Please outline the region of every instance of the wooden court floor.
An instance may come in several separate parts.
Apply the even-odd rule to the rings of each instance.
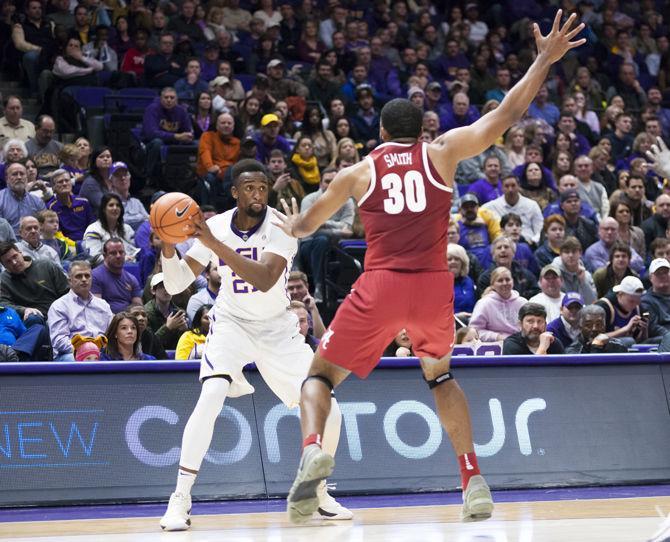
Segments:
[[[317,522],[299,527],[289,524],[283,512],[193,516],[193,525],[191,531],[178,533],[163,533],[158,526],[158,518],[134,518],[0,523],[0,538],[20,542],[28,541],[51,542],[257,542],[380,542],[384,541],[455,542],[643,542],[649,539],[663,522],[657,512],[670,513],[670,497],[645,497],[605,499],[506,503],[497,504],[492,520],[471,524],[459,523],[460,505],[418,506],[355,509],[355,520],[347,522]]]

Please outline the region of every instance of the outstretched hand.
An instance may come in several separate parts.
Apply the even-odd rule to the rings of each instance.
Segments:
[[[284,210],[284,214],[273,208],[274,219],[272,223],[277,226],[289,236],[293,237],[297,237],[293,232],[294,225],[299,221],[299,210],[296,198],[292,197],[291,200],[291,206],[290,209],[286,201],[282,198],[280,201]]]
[[[652,145],[651,150],[646,152],[647,157],[652,161],[651,167],[657,174],[670,179],[670,151],[661,137],[657,137],[656,144]]]
[[[556,14],[551,31],[547,36],[542,36],[538,23],[533,23],[533,31],[539,55],[545,57],[549,63],[554,63],[561,59],[569,50],[582,45],[587,41],[583,38],[576,41],[570,41],[585,27],[584,23],[580,23],[577,27],[572,28],[576,20],[576,13],[572,14],[561,28],[560,23],[563,12],[560,8]]]

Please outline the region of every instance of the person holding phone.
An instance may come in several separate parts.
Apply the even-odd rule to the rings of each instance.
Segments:
[[[163,346],[166,350],[175,350],[180,337],[189,327],[189,322],[185,311],[176,306],[172,301],[172,295],[167,292],[163,283],[163,273],[155,273],[151,279],[150,283],[151,291],[153,298],[144,305],[146,311],[149,326],[160,340]]]
[[[606,325],[605,332],[610,339],[617,338],[627,346],[646,341],[648,337],[649,313],[642,313],[640,306],[642,296],[646,290],[640,279],[634,276],[625,276],[619,285],[615,286],[603,297],[595,303],[603,308],[606,314]]]

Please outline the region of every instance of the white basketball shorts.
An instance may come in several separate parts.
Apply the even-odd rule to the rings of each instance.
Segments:
[[[281,401],[290,409],[298,406],[300,398],[300,389],[310,367],[313,356],[313,352],[299,332],[297,316],[290,310],[277,317],[262,321],[254,321],[240,320],[228,315],[222,316],[218,314],[215,320],[210,322],[210,330],[204,346],[204,353],[201,360],[200,379],[218,375],[228,375],[233,379],[227,396],[237,397],[255,392],[254,388],[246,379],[242,370],[245,365],[254,362],[264,380]]]

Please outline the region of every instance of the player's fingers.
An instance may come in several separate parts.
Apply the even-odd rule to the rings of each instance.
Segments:
[[[542,38],[542,36],[539,27],[537,23],[534,23],[533,26],[533,32],[536,42],[539,42]]]
[[[576,19],[576,14],[572,13],[567,20],[561,29],[560,32],[565,35],[571,29],[573,24]]]
[[[292,212],[294,215],[298,215],[299,214],[299,210],[296,198],[294,197],[291,198],[292,208]]]
[[[569,47],[570,49],[578,47],[586,43],[586,39],[583,38],[579,40],[574,42],[569,42]]]
[[[288,216],[290,214],[290,210],[284,198],[283,197],[280,201],[285,213]]]
[[[560,26],[560,22],[562,15],[562,9],[559,9],[556,14],[553,22],[552,29],[551,33],[559,32]]]
[[[646,154],[647,158],[653,162],[655,162],[656,158],[654,154],[650,151],[646,151]]]
[[[274,215],[282,222],[285,222],[287,218],[285,214],[282,213],[276,209],[273,208],[272,210]]]
[[[568,33],[566,35],[567,39],[571,40],[574,37],[580,33],[584,28],[585,27],[584,23],[580,23],[580,24]]]
[[[658,147],[663,151],[667,151],[668,149],[664,141],[661,137],[657,137],[657,139]]]

